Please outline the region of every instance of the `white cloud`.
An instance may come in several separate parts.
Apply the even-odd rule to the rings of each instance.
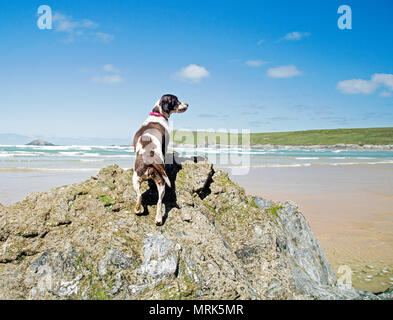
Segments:
[[[388,90],[392,91],[393,91],[393,74],[387,74],[377,73],[372,75],[371,80],[358,79],[346,80],[338,82],[337,89],[341,92],[345,94],[366,94],[368,95],[374,93],[377,89],[381,87],[385,87],[388,89],[381,92],[378,96],[385,97],[389,97],[393,95]]]
[[[181,69],[181,70],[175,73],[174,77],[177,79],[186,80],[193,82],[199,82],[204,78],[210,77],[210,73],[204,67],[193,64],[191,64]]]
[[[258,46],[264,43],[266,41],[263,39],[260,40],[256,42],[258,43],[256,43]]]
[[[94,76],[92,79],[92,81],[96,83],[111,84],[115,84],[119,83],[124,82],[124,78],[119,75],[101,75],[99,76]]]
[[[91,40],[100,42],[107,43],[113,40],[114,36],[110,34],[102,32],[96,32],[91,30],[98,28],[99,24],[91,20],[87,19],[83,19],[78,21],[69,16],[68,16],[55,12],[52,19],[55,31],[68,34],[68,36],[64,41],[69,43],[74,41],[77,38],[81,38],[83,37]]]
[[[378,87],[378,84],[374,82],[361,79],[353,79],[351,80],[347,80],[338,82],[337,87],[338,90],[343,93],[348,94],[370,94],[374,92]]]
[[[260,60],[249,60],[245,62],[248,66],[253,67],[259,67],[267,63],[266,61]]]
[[[112,64],[107,64],[103,66],[102,69],[107,72],[112,73],[120,73],[120,70],[117,68]]]
[[[98,24],[88,19],[84,19],[80,21],[74,21],[73,22],[72,17],[68,17],[64,15],[59,13],[55,13],[53,17],[54,29],[58,32],[69,32],[67,33],[79,32],[84,29],[88,29],[97,28]]]
[[[388,89],[393,91],[393,74],[374,74],[372,77],[372,81],[386,86]]]
[[[268,69],[267,74],[269,77],[276,78],[291,78],[302,74],[302,72],[297,69],[296,66],[292,65],[288,65],[286,66],[282,66]]]
[[[114,38],[114,36],[110,34],[101,32],[96,32],[95,35],[96,40],[101,41],[99,42],[107,43],[113,40]]]
[[[103,66],[102,67],[103,72],[104,73],[93,76],[92,80],[94,83],[111,84],[116,84],[124,82],[124,78],[120,75],[121,71],[112,64],[107,64]]]
[[[285,35],[283,39],[285,40],[292,41],[297,41],[302,39],[303,38],[311,36],[311,33],[309,32],[303,32],[293,31],[295,32],[291,32]]]
[[[379,95],[381,97],[383,97],[387,98],[392,97],[393,93],[392,95],[392,92],[386,91],[382,91]]]

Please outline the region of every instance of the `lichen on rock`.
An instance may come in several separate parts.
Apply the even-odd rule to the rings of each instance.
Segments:
[[[137,216],[133,213],[136,197],[131,181],[132,170],[124,170],[115,165],[104,168],[96,175],[84,182],[57,188],[47,192],[30,194],[25,200],[8,207],[0,206],[0,299],[364,299],[379,299],[376,295],[340,287],[321,247],[296,205],[288,202],[281,204],[247,195],[243,189],[230,180],[227,173],[215,169],[206,161],[191,161],[177,158],[175,163],[165,167],[173,187],[166,192],[164,225],[158,228],[154,222],[157,194],[154,184],[144,183],[143,188],[144,215]],[[382,297],[389,298],[391,294],[387,293]]]

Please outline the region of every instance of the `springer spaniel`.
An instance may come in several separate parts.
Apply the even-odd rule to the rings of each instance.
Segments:
[[[158,195],[157,211],[155,221],[158,226],[162,225],[162,215],[161,211],[163,198],[165,193],[165,184],[171,187],[170,181],[165,171],[165,157],[169,141],[169,130],[168,119],[172,113],[182,113],[187,110],[188,104],[179,102],[178,97],[168,94],[163,96],[156,103],[152,111],[139,130],[135,134],[133,142],[136,157],[133,178],[133,185],[137,195],[137,201],[135,209],[136,214],[143,214],[141,187],[141,183],[146,180],[150,179],[154,181],[157,187]]]

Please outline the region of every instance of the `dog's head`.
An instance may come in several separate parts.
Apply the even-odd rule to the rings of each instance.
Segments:
[[[167,94],[162,96],[160,100],[158,101],[157,102],[154,109],[162,114],[168,117],[173,113],[181,113],[185,112],[188,108],[189,104],[180,102],[176,96],[169,94]]]

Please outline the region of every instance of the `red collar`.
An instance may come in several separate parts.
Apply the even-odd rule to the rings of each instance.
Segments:
[[[167,120],[168,120],[167,117],[166,118],[163,114],[155,112],[150,112],[149,115],[152,116],[162,117],[166,119]]]

